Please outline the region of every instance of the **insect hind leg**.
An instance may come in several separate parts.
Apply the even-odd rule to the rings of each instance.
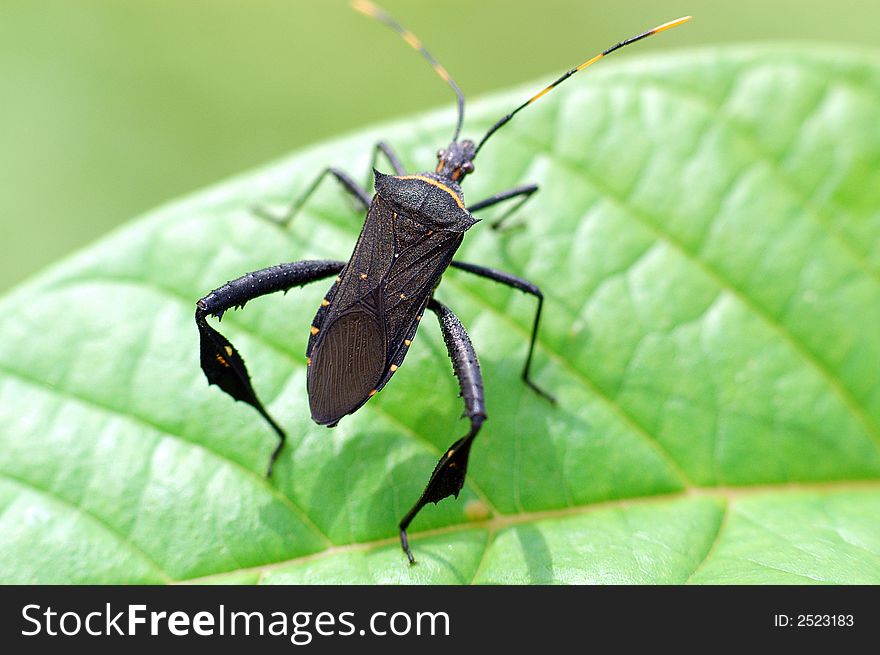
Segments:
[[[536,384],[531,378],[530,372],[543,306],[544,297],[539,287],[524,279],[502,271],[474,264],[457,261],[452,261],[451,266],[478,276],[512,287],[537,298],[537,306],[533,321],[527,357],[522,372],[522,378],[526,385],[539,395],[547,400],[552,404],[556,403],[555,398]]]
[[[200,355],[201,367],[210,385],[216,385],[236,400],[247,403],[260,413],[278,436],[279,441],[271,456],[267,471],[267,477],[271,476],[273,467],[286,441],[286,434],[266,410],[253,389],[245,363],[233,344],[207,322],[209,315],[220,319],[227,310],[242,307],[251,300],[273,292],[283,291],[338,274],[345,265],[344,261],[316,260],[281,264],[249,273],[216,289],[197,301],[195,320],[200,336]]]
[[[453,365],[454,374],[458,380],[465,407],[464,415],[470,422],[470,428],[467,434],[451,445],[437,463],[425,489],[415,504],[403,518],[399,524],[401,545],[410,563],[414,564],[415,560],[409,544],[406,530],[419,511],[429,502],[434,504],[451,495],[457,497],[464,484],[471,446],[486,418],[483,383],[478,361],[474,348],[461,322],[449,308],[433,299],[427,305],[438,317],[446,346]]]

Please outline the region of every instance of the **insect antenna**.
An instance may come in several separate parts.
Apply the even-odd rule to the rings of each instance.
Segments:
[[[463,93],[447,71],[433,56],[416,36],[397,22],[382,9],[368,0],[352,0],[351,5],[353,9],[388,26],[395,31],[414,49],[421,53],[424,58],[428,61],[434,70],[456,93],[458,101],[458,115],[456,129],[452,140],[457,141],[462,128],[464,113],[464,98]]]
[[[579,71],[591,65],[611,53],[633,43],[691,20],[692,16],[686,16],[666,23],[620,42],[587,60],[574,68],[569,70],[553,82],[519,106],[496,122],[488,131],[479,143],[474,154],[476,155],[488,139],[499,129],[508,122],[520,111],[542,97],[564,81]]]

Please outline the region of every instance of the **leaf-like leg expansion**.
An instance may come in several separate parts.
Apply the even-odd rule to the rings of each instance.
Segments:
[[[370,194],[359,186],[352,177],[340,169],[333,167],[328,167],[322,171],[306,190],[295,200],[291,204],[287,211],[281,216],[277,216],[258,206],[252,208],[257,215],[276,223],[282,227],[287,227],[311,195],[315,192],[322,181],[328,174],[332,176],[341,184],[343,189],[349,193],[364,210],[369,208],[372,198]]]
[[[472,213],[495,205],[508,199],[519,198],[518,202],[514,203],[509,209],[491,223],[492,230],[497,230],[501,229],[505,221],[525,203],[539,188],[536,184],[527,184],[512,188],[489,197],[468,207],[468,211]]]
[[[467,333],[458,318],[444,305],[432,299],[427,307],[437,314],[448,353],[453,365],[454,374],[458,380],[465,407],[464,415],[470,422],[469,432],[450,446],[438,462],[425,489],[416,503],[399,523],[401,545],[411,565],[416,562],[409,546],[406,530],[413,519],[428,502],[435,503],[451,495],[457,497],[464,484],[471,445],[486,418],[483,384],[477,356]]]
[[[212,291],[197,302],[195,320],[200,336],[200,351],[201,367],[210,385],[216,385],[236,400],[245,402],[255,408],[269,424],[278,436],[279,442],[270,459],[266,476],[271,476],[273,466],[286,440],[285,433],[264,408],[251,385],[250,377],[243,359],[230,341],[207,323],[207,316],[214,316],[221,320],[224,312],[230,309],[243,307],[248,301],[273,292],[283,291],[338,274],[345,266],[344,262],[327,260],[307,261],[280,264],[246,274]]]
[[[537,286],[527,280],[499,270],[463,262],[453,261],[451,266],[478,276],[498,282],[507,286],[512,287],[536,297],[538,301],[537,307],[533,322],[528,352],[522,374],[523,381],[538,394],[553,404],[557,403],[555,398],[532,381],[530,375],[530,370],[541,317],[544,299],[543,294]]]

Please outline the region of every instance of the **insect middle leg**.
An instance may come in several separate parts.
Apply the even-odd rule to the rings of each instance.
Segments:
[[[527,280],[502,271],[474,264],[457,261],[452,261],[451,266],[478,276],[489,279],[519,290],[536,297],[538,301],[536,312],[534,317],[527,356],[522,373],[522,379],[531,389],[550,402],[555,404],[555,398],[537,385],[530,377],[530,370],[541,317],[544,299],[543,294],[537,286]]]
[[[496,194],[479,202],[475,203],[467,208],[471,213],[490,207],[507,200],[512,199],[519,199],[499,217],[490,223],[493,230],[497,230],[501,229],[507,219],[523,205],[539,188],[537,184],[524,184]]]
[[[426,487],[418,500],[400,522],[400,533],[401,545],[411,564],[416,562],[409,546],[406,530],[419,511],[429,502],[436,503],[451,495],[457,497],[464,484],[471,445],[486,418],[483,384],[477,357],[471,342],[461,322],[448,307],[432,299],[427,307],[437,314],[448,353],[453,364],[454,373],[458,380],[465,407],[464,416],[470,420],[470,428],[467,434],[451,445],[437,463]]]
[[[249,374],[242,358],[229,340],[208,324],[207,317],[214,316],[221,320],[226,310],[243,307],[249,301],[267,294],[300,286],[338,274],[345,267],[345,262],[326,260],[309,260],[282,264],[252,272],[233,280],[209,293],[197,302],[195,320],[200,336],[200,351],[201,367],[210,385],[216,385],[236,400],[242,401],[252,406],[261,414],[278,436],[279,442],[271,456],[267,471],[267,477],[271,475],[274,464],[286,441],[286,434],[265,409],[252,386]]]

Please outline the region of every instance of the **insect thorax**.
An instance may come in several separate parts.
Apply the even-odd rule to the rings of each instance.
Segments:
[[[400,212],[423,224],[426,229],[440,230],[452,232],[464,232],[477,222],[466,209],[460,186],[456,183],[433,173],[424,173],[400,176],[385,175],[375,171],[375,186],[377,194]]]

